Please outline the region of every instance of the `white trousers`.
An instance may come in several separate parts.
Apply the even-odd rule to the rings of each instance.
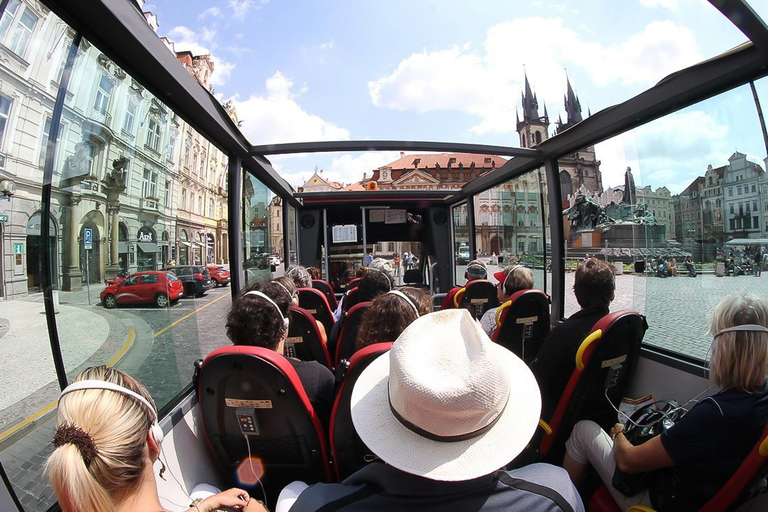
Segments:
[[[569,456],[577,462],[592,465],[609,491],[621,510],[626,510],[633,506],[638,505],[652,507],[648,489],[630,497],[625,496],[612,486],[612,480],[616,465],[613,453],[613,441],[608,434],[592,421],[580,421],[575,425],[570,437],[566,442],[566,450]]]

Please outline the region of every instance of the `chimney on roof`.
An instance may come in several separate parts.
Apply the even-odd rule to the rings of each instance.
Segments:
[[[363,181],[365,181],[367,176],[367,172],[364,172],[363,175]]]
[[[404,158],[405,155],[404,151],[401,151],[400,154],[400,158]]]

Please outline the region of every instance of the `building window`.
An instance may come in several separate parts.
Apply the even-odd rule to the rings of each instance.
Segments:
[[[191,142],[188,138],[186,144],[185,142],[184,159],[184,166],[185,168],[189,168],[190,162]]]
[[[164,202],[166,206],[170,206],[171,181],[166,178],[165,185]]]
[[[142,188],[142,197],[156,197],[157,189],[157,173],[152,172],[148,169],[145,169],[143,173]]]
[[[5,133],[8,122],[9,115],[11,106],[11,100],[4,96],[0,96],[0,148],[2,148]]]
[[[733,214],[734,214],[734,205],[732,204],[730,204],[730,213]]]
[[[729,224],[730,222],[730,228],[731,230],[735,230],[735,221],[734,219],[730,219]]]
[[[756,192],[756,185],[753,184],[751,187],[751,192],[754,193]]]
[[[759,229],[759,218],[756,216],[754,216],[753,219],[753,228],[755,229]]]
[[[39,17],[35,14],[26,6],[22,6],[20,0],[10,0],[0,20],[0,40],[6,47],[19,56],[23,57]]]
[[[187,193],[186,189],[182,189],[182,203],[181,208],[182,210],[186,210],[187,208]]]
[[[94,110],[102,114],[106,114],[113,87],[113,83],[106,75],[102,75],[100,78],[95,100],[94,103]]]
[[[742,193],[742,188],[743,187],[739,186],[737,188],[737,195],[741,195]]]
[[[195,195],[196,194],[192,193],[190,195],[190,200],[189,211],[193,213],[194,213],[195,199]]]
[[[41,138],[41,143],[39,157],[39,164],[41,167],[44,166],[49,137],[50,136],[51,120],[50,116],[46,118],[44,125],[43,132]]]
[[[137,106],[136,102],[132,100],[129,100],[126,109],[125,117],[123,125],[123,132],[133,135],[133,129]]]
[[[198,197],[198,210],[197,210],[200,215],[202,215],[204,214],[203,205],[203,199],[202,195]]]
[[[197,169],[198,157],[196,153],[193,158],[192,169],[193,174],[197,175]]]
[[[728,191],[729,198],[730,197],[734,196],[733,195],[733,189],[731,186]]]
[[[150,119],[149,121],[147,137],[147,146],[155,151],[159,151],[160,133],[160,126],[158,122],[154,119]]]
[[[209,200],[209,218],[214,218],[215,210],[214,201],[211,197]]]

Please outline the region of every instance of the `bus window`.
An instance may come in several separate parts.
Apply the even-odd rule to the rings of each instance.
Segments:
[[[468,207],[466,203],[462,203],[452,207],[453,217],[453,239],[455,256],[454,267],[454,283],[458,286],[463,285],[466,266],[470,259],[469,246]]]

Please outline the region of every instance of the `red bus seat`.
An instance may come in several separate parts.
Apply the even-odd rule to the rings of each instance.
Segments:
[[[371,304],[370,300],[353,305],[350,310],[346,312],[341,320],[340,331],[336,348],[334,362],[337,367],[342,359],[349,360],[355,352],[355,348],[358,332],[363,319],[364,314]]]
[[[338,390],[331,415],[329,430],[331,451],[335,467],[336,476],[339,482],[367,464],[372,458],[371,452],[360,439],[353,426],[351,416],[351,398],[352,390],[357,379],[362,372],[373,360],[390,350],[392,342],[372,344],[363,348],[352,355],[346,373]]]
[[[330,481],[331,476],[324,432],[319,419],[311,405],[297,374],[286,358],[266,348],[247,346],[227,346],[215,350],[206,357],[200,369],[198,395],[203,433],[210,449],[229,486],[253,488],[255,481],[251,475],[254,471],[259,475],[270,502],[274,503],[276,496],[287,483],[299,479],[309,482]]]
[[[312,287],[320,291],[325,295],[331,309],[331,310],[335,310],[338,304],[335,295],[331,286],[328,282],[320,279],[312,279]]]
[[[500,306],[495,285],[487,280],[478,279],[470,282],[464,287],[457,291],[454,297],[454,306],[466,309],[477,319],[481,318],[484,313],[489,309]]]
[[[543,291],[530,289],[515,292],[509,300],[502,304],[496,312],[497,327],[493,334],[493,340],[517,355],[527,363],[533,360],[549,334],[550,328],[550,299]]]
[[[616,411],[606,399],[606,394],[613,405],[617,407],[633,377],[639,360],[640,346],[648,326],[645,317],[632,310],[623,310],[606,315],[596,323],[581,345],[576,356],[576,366],[564,391],[551,417],[542,419],[551,431],[540,437],[539,454],[547,459],[560,461],[564,452],[564,444],[577,421],[588,419],[594,421],[607,430],[616,423]],[[609,386],[607,382],[609,373],[614,373],[615,377]]]
[[[289,311],[290,322],[288,336],[285,343],[285,355],[305,361],[316,361],[332,370],[331,359],[324,341],[323,341],[315,319],[308,311],[300,307],[290,306]]]
[[[308,311],[314,318],[322,323],[325,328],[327,334],[331,332],[334,322],[333,312],[323,292],[313,288],[298,288],[299,306]]]

